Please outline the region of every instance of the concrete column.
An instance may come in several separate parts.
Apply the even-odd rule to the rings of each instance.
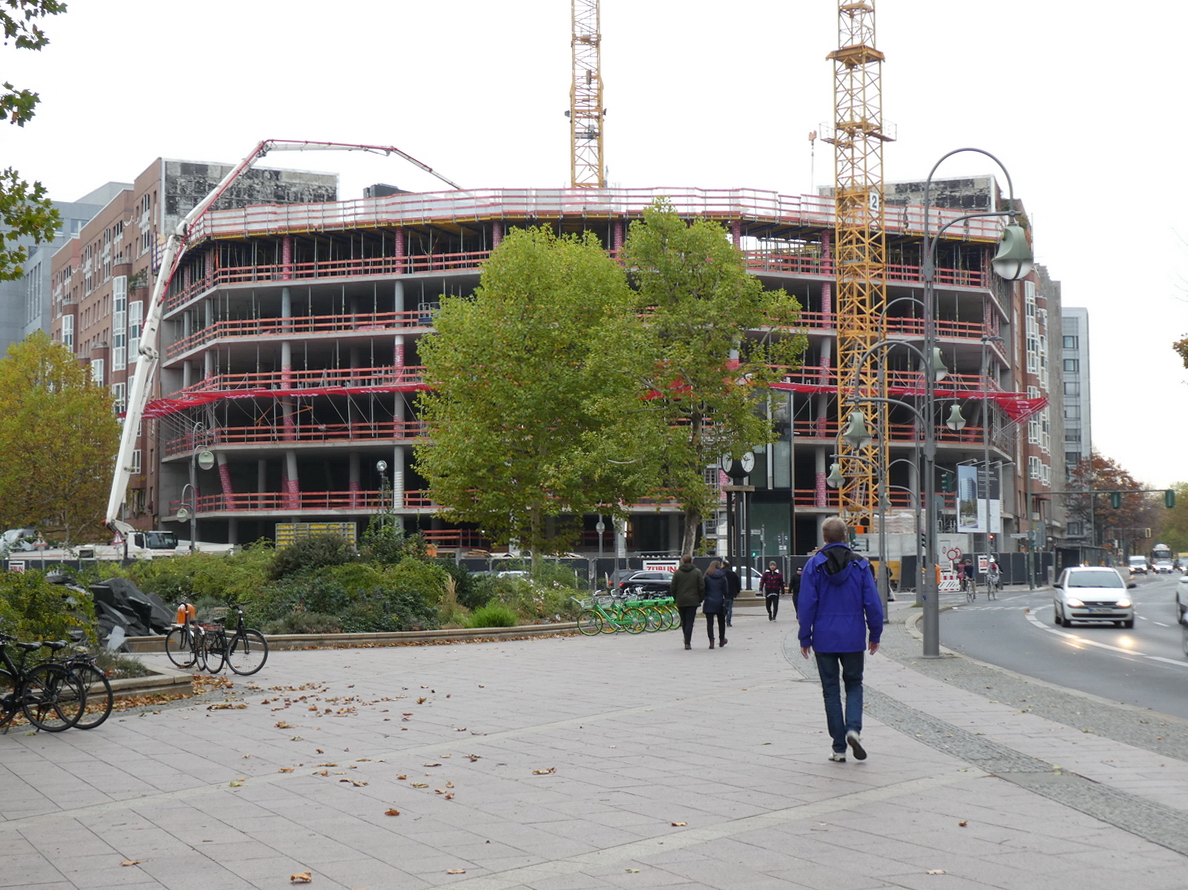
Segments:
[[[817,449],[815,455],[815,504],[818,508],[827,506],[827,493],[828,487],[825,480],[828,474],[828,457],[826,449]]]
[[[406,233],[404,227],[397,227],[394,233],[394,244],[395,274],[403,274],[407,271],[405,267],[406,249]]]
[[[283,501],[286,509],[296,510],[300,508],[300,487],[299,483],[296,450],[289,449],[285,453],[285,465],[284,494]]]
[[[492,222],[492,249],[498,248],[503,238],[503,226],[502,221],[498,220]]]
[[[350,505],[352,509],[358,508],[360,500],[359,495],[361,490],[360,471],[360,456],[358,452],[352,452],[349,456],[349,479]]]
[[[215,453],[221,487],[224,503],[224,509],[234,509],[234,493],[228,464],[226,456],[221,450]]]
[[[281,247],[281,280],[290,280],[293,276],[293,242],[292,235],[288,235],[283,236]]]
[[[405,301],[405,290],[403,281],[399,280],[394,283],[394,311],[399,313],[406,310]]]

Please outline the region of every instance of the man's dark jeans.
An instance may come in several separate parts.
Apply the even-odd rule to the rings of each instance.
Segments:
[[[828,730],[832,740],[833,751],[841,753],[846,751],[845,733],[850,730],[862,733],[864,650],[844,653],[815,653],[823,691]],[[844,717],[841,696],[841,684],[845,687]]]

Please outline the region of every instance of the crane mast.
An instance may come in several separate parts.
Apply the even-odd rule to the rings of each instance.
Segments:
[[[573,188],[600,188],[606,185],[603,151],[605,109],[603,105],[603,85],[600,67],[600,19],[599,0],[572,0],[572,79],[570,95],[570,108],[566,113],[570,120],[571,162],[571,179]]]
[[[837,322],[838,416],[841,431],[856,406],[846,399],[873,396],[886,399],[886,378],[875,370],[883,364],[869,350],[884,338],[886,295],[885,275],[886,247],[884,219],[883,143],[891,138],[884,133],[881,94],[881,65],[885,56],[875,48],[875,1],[843,2],[838,5],[839,48],[826,57],[834,62],[835,112],[831,138],[835,151],[835,198],[836,228],[834,251],[837,294]],[[869,429],[884,432],[865,443],[839,438],[838,454],[844,481],[839,490],[840,513],[853,526],[870,525],[880,495],[879,480],[887,476],[886,402],[867,402],[862,406]]]

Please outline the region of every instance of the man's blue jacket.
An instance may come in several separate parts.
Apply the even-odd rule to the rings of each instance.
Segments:
[[[799,639],[801,647],[825,653],[857,652],[867,648],[867,631],[871,642],[880,642],[883,626],[883,611],[869,562],[857,556],[843,543],[830,543],[808,560],[802,575],[798,615],[800,624]]]

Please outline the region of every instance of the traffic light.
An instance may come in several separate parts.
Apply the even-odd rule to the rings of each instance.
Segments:
[[[1110,493],[1110,499],[1111,507],[1115,509],[1121,509],[1122,493],[1116,491]]]
[[[942,470],[941,473],[941,488],[944,493],[952,493],[955,489],[955,474]]]
[[[1175,490],[1165,490],[1165,506],[1168,508],[1174,508],[1175,504]]]

